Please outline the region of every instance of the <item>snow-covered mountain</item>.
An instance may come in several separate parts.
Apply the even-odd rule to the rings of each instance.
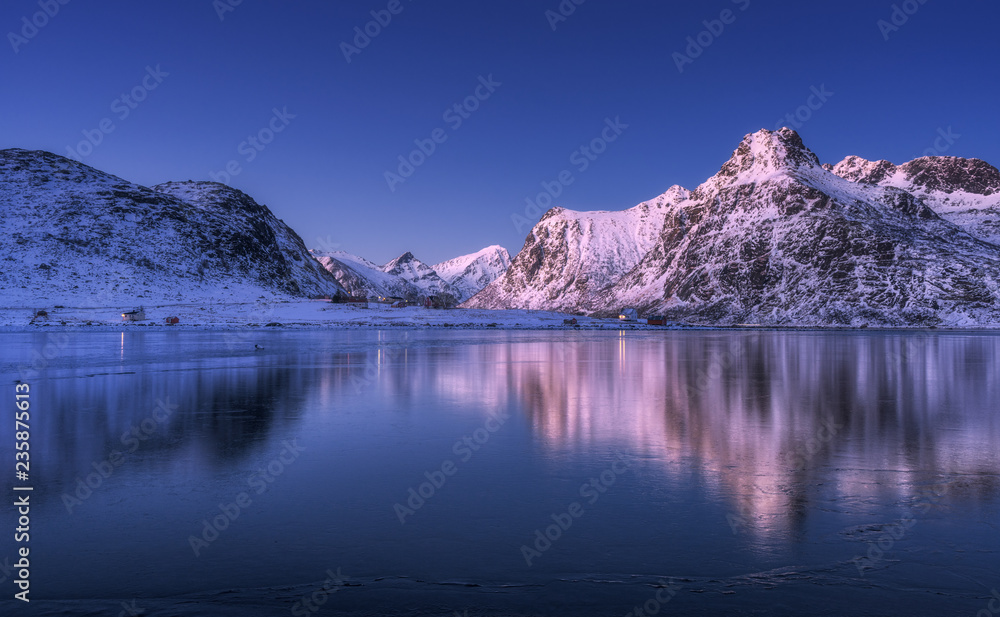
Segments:
[[[342,287],[312,259],[300,238],[266,208],[239,191],[216,183],[170,183],[151,190],[48,152],[9,149],[0,151],[0,262],[0,289],[8,306],[44,306],[51,303],[97,302],[134,304],[183,300],[255,300],[260,297],[301,296],[337,293]]]
[[[452,259],[430,267],[408,252],[380,266],[364,258],[342,251],[312,251],[313,256],[353,295],[372,297],[398,297],[415,300],[423,296],[448,294],[460,301],[472,296],[505,271],[511,260],[506,250],[498,246],[491,246],[472,254]]]
[[[623,258],[602,269],[597,263],[575,271],[567,268],[567,254],[603,255],[605,251],[575,249],[583,243],[598,247],[622,244],[621,236],[596,225],[579,232],[568,221],[607,217],[606,213],[573,213],[553,208],[535,228],[507,273],[466,304],[487,308],[517,307],[573,309],[594,314],[612,314],[624,305],[664,314],[670,318],[705,324],[890,325],[1000,325],[1000,247],[975,237],[936,214],[922,198],[897,187],[851,181],[824,167],[793,130],[749,134],[718,173],[689,194],[677,188],[674,199],[667,199],[657,237],[637,262]],[[936,192],[941,186],[991,198],[992,180],[984,180],[985,188],[961,185],[964,179],[990,177],[987,169],[969,175],[942,173],[937,178],[960,178],[954,186],[921,180],[918,172],[906,176],[915,184]],[[579,286],[574,282],[592,271],[598,280]]]
[[[515,256],[505,274],[490,284],[463,306],[474,308],[511,308],[579,311],[596,294],[636,266],[656,244],[668,213],[688,197],[688,191],[676,185],[661,196],[624,211],[578,212],[561,208],[551,208],[529,234],[521,251]]]
[[[447,294],[458,297],[458,293],[436,273],[434,269],[418,259],[409,251],[382,266],[382,271],[398,277],[422,290],[424,294],[432,295]]]
[[[511,262],[509,254],[505,248],[497,245],[493,245],[471,254],[451,259],[437,264],[432,267],[437,274],[457,292],[459,301],[465,301],[473,296],[506,272]]]
[[[849,156],[836,165],[825,167],[839,176],[855,182],[900,188],[922,199],[940,216],[960,226],[972,235],[996,244],[1000,244],[1000,171],[982,160],[951,157],[922,157],[899,166],[884,160],[870,161],[854,156]]]
[[[362,258],[343,251],[320,252],[315,250],[311,253],[325,269],[330,272],[343,287],[352,295],[359,297],[385,297],[416,298],[424,294],[422,289],[399,276],[383,272],[382,267]]]

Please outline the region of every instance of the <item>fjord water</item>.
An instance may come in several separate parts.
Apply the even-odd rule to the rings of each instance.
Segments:
[[[4,412],[12,417],[14,382],[21,377],[32,386],[31,605],[0,599],[3,614],[129,614],[122,604],[159,615],[415,614],[424,615],[625,615],[641,606],[646,614],[977,615],[1000,587],[1000,414],[1000,336],[979,333],[438,331],[394,329],[388,331],[124,332],[3,334]],[[2,428],[3,452],[13,450],[12,420]],[[8,504],[3,519],[12,530],[17,516]],[[314,593],[321,606],[301,603]],[[328,583],[336,573],[346,585]]]

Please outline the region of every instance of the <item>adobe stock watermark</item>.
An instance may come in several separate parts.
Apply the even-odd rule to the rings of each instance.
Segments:
[[[827,444],[833,440],[846,425],[836,423],[832,415],[823,419],[814,436],[800,443],[790,451],[786,453],[784,457],[790,468],[794,471],[801,471],[823,448]]]
[[[19,54],[21,48],[35,38],[44,27],[48,25],[53,18],[58,15],[62,7],[68,5],[71,0],[39,0],[38,5],[42,9],[29,16],[22,16],[20,32],[8,32],[8,39],[11,44],[15,54]]]
[[[63,493],[61,499],[69,514],[73,513],[74,509],[90,498],[115,472],[120,467],[128,460],[128,456],[134,453],[163,426],[167,423],[179,405],[170,403],[169,396],[166,400],[158,399],[154,410],[138,424],[134,424],[119,437],[124,450],[112,450],[104,460],[92,462],[91,466],[94,471],[82,478],[78,476],[76,480],[76,489],[73,494]]]
[[[672,56],[679,73],[683,73],[686,66],[694,63],[695,60],[703,55],[704,51],[720,38],[725,31],[726,27],[735,23],[739,14],[728,8],[722,10],[717,19],[705,20],[701,24],[706,28],[694,36],[686,37],[687,45],[682,52],[675,51]],[[737,5],[740,12],[746,11],[751,4],[751,0],[731,0],[732,4]]]
[[[238,6],[242,4],[243,0],[213,0],[212,5],[219,18],[220,22],[223,22],[227,13],[231,13],[235,11]]]
[[[884,41],[890,40],[890,35],[900,30],[902,26],[909,22],[909,19],[918,12],[921,7],[929,1],[927,0],[906,0],[901,3],[892,5],[890,15],[888,20],[882,19],[878,20],[876,24],[883,37]]]
[[[533,198],[527,197],[523,214],[515,213],[511,215],[511,220],[517,232],[522,233],[524,228],[531,228],[536,220],[551,207],[555,199],[559,197],[565,189],[574,183],[576,179],[573,168],[577,174],[585,172],[607,149],[609,145],[617,140],[630,126],[621,122],[619,115],[613,119],[605,117],[605,125],[599,135],[570,154],[569,162],[573,169],[564,169],[552,181],[544,181],[540,184],[544,190]]]
[[[569,17],[573,15],[578,7],[584,4],[587,0],[561,0],[555,10],[550,9],[545,11],[544,16],[548,22],[552,32],[556,31],[559,24],[567,21]]]
[[[32,349],[30,364],[22,364],[18,366],[20,381],[27,382],[39,376],[49,365],[53,361],[61,355],[69,347],[70,337],[64,333],[47,333],[44,344]]]
[[[961,134],[954,133],[950,125],[947,129],[942,128],[938,128],[937,132],[938,134],[931,147],[924,150],[923,155],[929,157],[942,155],[946,152],[961,138]]]
[[[458,464],[452,459],[445,459],[436,469],[423,473],[426,480],[415,488],[411,486],[408,490],[408,495],[404,505],[398,502],[393,505],[393,510],[402,524],[406,524],[406,516],[412,516],[446,485],[447,480],[459,472],[459,465],[466,463],[490,440],[491,435],[499,431],[510,417],[509,411],[497,411],[490,414],[482,426],[473,431],[471,435],[465,435],[455,442],[451,452],[458,458]]]
[[[391,24],[394,18],[405,10],[405,5],[399,0],[390,0],[384,9],[369,11],[372,19],[363,25],[354,27],[355,35],[351,43],[345,41],[340,43],[340,48],[348,64],[352,63],[352,57],[361,54],[372,42],[376,38]]]
[[[884,559],[887,552],[891,550],[897,541],[906,536],[908,531],[915,526],[918,521],[915,510],[925,513],[940,504],[941,500],[946,496],[952,487],[953,482],[947,482],[922,489],[919,493],[919,497],[913,508],[906,508],[903,517],[885,527],[878,539],[868,542],[869,547],[865,556],[857,556],[852,560],[860,575],[864,577],[867,570],[872,568]]]
[[[228,529],[253,502],[251,491],[256,495],[264,494],[278,477],[284,473],[287,467],[296,461],[305,447],[297,445],[297,440],[285,440],[281,451],[263,467],[260,468],[248,478],[247,483],[250,490],[239,492],[231,502],[218,504],[219,513],[203,519],[201,532],[198,536],[189,535],[188,542],[196,558],[200,557],[201,551],[208,547],[219,538],[221,533]]]
[[[274,141],[277,135],[284,131],[297,116],[288,112],[287,107],[280,109],[276,107],[272,109],[272,116],[266,124],[254,134],[250,135],[235,148],[241,156],[245,164],[249,164]],[[223,171],[208,173],[213,181],[228,185],[230,181],[244,171],[238,159],[228,161]]]
[[[134,599],[129,602],[119,602],[122,609],[118,614],[118,617],[139,617],[145,615],[147,610],[137,605],[137,599]]]
[[[814,436],[798,444],[784,455],[783,459],[793,472],[805,469],[807,463],[823,450],[824,446],[834,439],[846,425],[836,423],[833,416],[829,416],[820,421],[820,426],[815,432]],[[739,514],[728,513],[726,517],[734,535],[749,527],[748,513],[744,512]]]
[[[388,170],[384,172],[384,177],[391,191],[395,192],[398,186],[413,176],[417,169],[425,163],[449,137],[448,129],[439,127],[433,130],[428,138],[424,139],[419,138],[414,140],[415,148],[408,155],[398,155],[399,164],[394,172]],[[478,76],[478,84],[470,95],[445,109],[442,115],[442,119],[452,133],[458,131],[471,116],[480,109],[482,103],[490,99],[503,82],[496,82],[491,74],[486,77]]]
[[[159,64],[154,67],[146,66],[146,74],[137,85],[127,92],[123,93],[111,103],[110,110],[115,116],[119,122],[125,121],[138,106],[148,98],[150,93],[159,87],[169,74],[161,69]],[[75,148],[67,145],[66,150],[69,157],[81,162],[103,143],[105,137],[115,131],[117,127],[112,117],[105,117],[99,122],[97,127],[93,129],[84,129],[82,133],[85,139],[77,144]]]
[[[553,513],[550,517],[554,522],[543,529],[535,529],[532,545],[524,544],[520,547],[520,551],[528,567],[532,566],[534,560],[540,557],[571,528],[575,520],[583,516],[586,507],[578,501],[574,501],[568,505],[564,512]],[[580,486],[579,493],[581,498],[587,499],[587,505],[593,506],[607,490],[615,484],[619,476],[628,471],[632,463],[622,453],[615,453],[616,459],[609,468]]]
[[[14,574],[15,568],[10,562],[10,558],[8,556],[0,565],[0,584],[5,583]]]
[[[804,104],[800,106],[793,111],[788,113],[782,118],[778,120],[774,127],[775,132],[783,127],[787,127],[799,129],[813,117],[814,112],[819,111],[834,94],[826,89],[825,84],[819,86],[812,86],[810,89],[811,93],[807,98]]]
[[[744,346],[747,339],[733,339],[726,350],[714,350],[708,361],[707,368],[700,368],[695,371],[693,383],[684,383],[685,397],[690,398],[696,393],[705,393],[722,375],[724,370],[728,370],[736,360],[744,355]],[[756,336],[752,339],[756,341]]]
[[[333,252],[341,249],[342,244],[333,240],[332,236],[328,234],[326,237],[317,236],[315,244],[315,250],[321,252]]]
[[[641,606],[636,606],[624,616],[626,617],[652,617],[660,613],[682,588],[682,587],[672,579],[661,579],[657,583],[657,590],[651,599],[647,599]]]
[[[1000,592],[995,588],[991,590],[991,598],[986,608],[980,610],[976,613],[976,617],[991,617],[994,615],[1000,614]]]
[[[327,577],[320,588],[309,594],[304,595],[290,609],[291,613],[296,617],[307,617],[319,611],[329,600],[330,596],[338,592],[342,587],[346,586],[346,581],[341,573],[341,569],[338,567],[336,573],[328,569],[326,573]]]

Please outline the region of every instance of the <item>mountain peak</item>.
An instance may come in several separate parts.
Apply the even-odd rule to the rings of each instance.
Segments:
[[[850,155],[830,169],[834,174],[851,181],[869,184],[877,184],[894,174],[897,168],[894,164],[886,160],[870,161],[858,156]]]
[[[457,257],[437,264],[432,267],[435,272],[458,293],[458,300],[466,301],[506,272],[510,265],[511,260],[508,252],[504,247],[497,245],[491,245],[471,254]]]
[[[687,189],[679,185],[673,185],[663,194],[659,197],[672,201],[682,201],[690,197],[690,191]]]
[[[420,262],[415,257],[412,252],[408,251],[386,263],[383,267],[383,271],[390,271],[401,265],[407,264],[416,261]]]
[[[734,178],[741,177],[747,180],[752,180],[754,176],[763,175],[806,167],[821,167],[818,157],[805,146],[797,132],[786,127],[776,131],[762,130],[746,135],[729,160],[722,166],[719,175]]]

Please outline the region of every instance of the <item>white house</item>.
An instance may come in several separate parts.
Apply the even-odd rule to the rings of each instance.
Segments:
[[[146,319],[145,313],[143,307],[139,307],[139,308],[132,311],[122,313],[123,322],[133,322],[142,321]]]
[[[619,319],[622,321],[638,321],[638,313],[637,309],[633,308],[623,308],[619,313]]]

